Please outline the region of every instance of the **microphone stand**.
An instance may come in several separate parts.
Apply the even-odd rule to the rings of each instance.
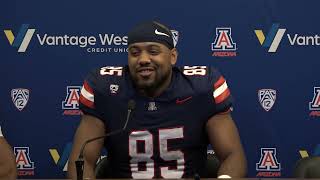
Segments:
[[[101,136],[86,140],[83,144],[80,150],[80,153],[78,158],[75,162],[76,166],[77,180],[83,180],[84,162],[83,153],[84,155],[84,150],[87,144],[91,142],[95,141],[99,139],[106,138],[106,137],[114,135],[119,133],[125,130],[127,126],[128,122],[130,118],[131,113],[135,108],[135,102],[134,100],[130,100],[128,103],[128,110],[125,124],[124,124],[123,128],[113,131],[102,136]]]
[[[83,180],[84,161],[83,155],[84,153],[84,149],[88,143],[95,141],[99,139],[106,138],[106,137],[114,135],[119,133],[125,130],[125,126],[124,128],[111,132],[102,136],[96,137],[88,140],[82,145],[78,159],[75,161],[76,167],[77,176],[77,180]],[[127,122],[126,123],[127,125]]]

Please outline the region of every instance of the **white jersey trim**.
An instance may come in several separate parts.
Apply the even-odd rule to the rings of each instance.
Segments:
[[[87,91],[84,86],[83,86],[81,90],[81,93],[83,96],[84,97],[89,101],[94,102],[94,95]]]
[[[4,137],[3,136],[1,128],[1,125],[0,127],[0,137]]]
[[[214,98],[215,98],[222,94],[224,91],[228,89],[228,87],[226,81],[220,86],[220,87],[215,90],[213,94]]]

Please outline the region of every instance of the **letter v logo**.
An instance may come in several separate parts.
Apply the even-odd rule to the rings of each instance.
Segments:
[[[320,144],[317,144],[313,151],[312,156],[320,156]],[[299,150],[299,151],[301,158],[309,157],[309,155],[308,151],[303,149],[304,150]]]
[[[35,31],[35,29],[28,29],[29,25],[30,24],[23,24],[20,29],[16,37],[14,35],[12,31],[13,30],[4,30],[4,32],[10,44],[11,45],[18,48],[18,52],[25,52],[28,46]]]
[[[265,38],[263,31],[258,29],[254,31],[260,43],[263,47],[269,47],[268,53],[269,52],[276,52],[279,45],[286,30],[287,29],[279,29],[280,24],[273,24],[270,30],[269,31],[267,36]]]
[[[50,154],[56,165],[57,164],[59,167],[63,168],[63,171],[67,171],[67,169],[68,159],[71,151],[72,145],[72,143],[68,143],[66,144],[61,157],[60,156],[57,150],[58,149],[49,149]]]

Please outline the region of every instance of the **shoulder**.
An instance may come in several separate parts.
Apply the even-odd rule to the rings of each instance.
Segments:
[[[222,76],[219,71],[215,68],[210,66],[183,66],[178,68],[183,78],[184,79],[189,82],[192,87],[200,91],[210,91],[215,84]]]
[[[125,66],[104,66],[97,68],[90,71],[87,77],[88,80],[105,80],[116,79],[120,79],[124,76],[124,72],[126,68]]]
[[[192,88],[192,92],[200,96],[198,97],[203,97],[207,98],[208,102],[205,106],[211,109],[214,116],[214,114],[227,111],[232,105],[232,97],[229,90],[226,80],[216,68],[207,66],[185,66],[180,68],[179,74],[181,74],[179,79],[179,90],[183,92],[187,91],[189,86]],[[207,102],[205,100],[201,102]],[[185,85],[188,84],[188,86]]]
[[[103,67],[97,68],[89,72],[83,83],[80,96],[79,98],[81,111],[82,110],[85,114],[89,114],[99,118],[99,119],[103,119],[101,113],[98,113],[98,107],[106,106],[106,102],[112,102],[112,97],[126,96],[129,91],[128,88],[130,86],[127,80],[128,74],[127,66],[124,67],[120,66],[105,66]]]
[[[94,90],[98,90],[108,88],[115,88],[120,86],[121,85],[125,84],[125,80],[127,76],[128,72],[128,68],[125,66],[103,66],[90,71],[85,80],[84,84],[86,84]]]

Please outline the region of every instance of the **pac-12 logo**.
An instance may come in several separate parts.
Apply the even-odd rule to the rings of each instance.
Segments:
[[[16,159],[16,163],[18,171],[18,176],[23,176],[34,175],[34,162],[31,161],[29,151],[29,147],[14,147],[14,152]]]
[[[80,115],[81,113],[81,111],[79,109],[79,97],[81,89],[81,86],[67,86],[67,93],[64,101],[62,101],[62,109],[64,110],[63,114],[66,115]]]
[[[320,87],[314,87],[314,93],[313,91],[314,95],[313,98],[311,102],[309,102],[309,109],[311,112],[310,111],[310,116],[320,116]]]
[[[281,176],[281,164],[277,161],[276,154],[277,156],[276,148],[261,148],[260,151],[260,155],[261,155],[260,159],[258,163],[256,163],[256,171],[258,171],[257,177],[277,177]]]
[[[232,38],[231,35],[231,28],[229,27],[220,27],[216,28],[216,35],[215,39],[213,43],[211,43],[211,49],[213,52],[212,56],[218,56],[222,57],[231,56],[236,56],[236,52],[237,46],[236,48],[236,43],[234,43]]]
[[[16,108],[20,111],[22,111],[27,104],[29,99],[29,91],[28,89],[18,88],[16,89],[12,89],[11,92],[11,97],[14,104]]]
[[[276,90],[272,89],[261,89],[259,90],[258,91],[258,95],[259,101],[262,107],[267,111],[269,111],[273,106],[276,100]]]
[[[172,34],[173,41],[174,45],[175,48],[177,44],[179,39],[179,32],[176,30],[170,30]]]

